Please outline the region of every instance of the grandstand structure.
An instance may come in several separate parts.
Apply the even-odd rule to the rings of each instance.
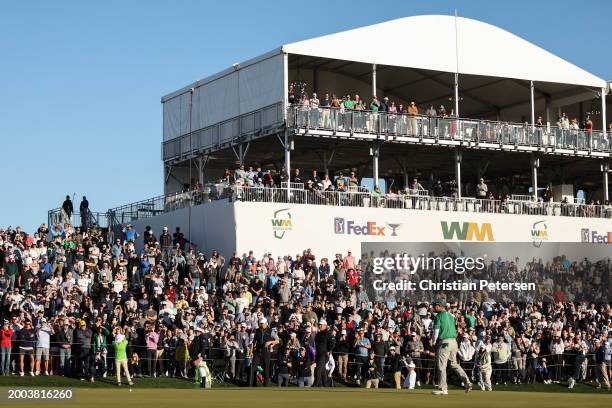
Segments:
[[[608,132],[607,103],[610,83],[503,29],[468,18],[439,15],[407,17],[288,44],[186,86],[163,97],[163,137],[161,153],[164,170],[164,195],[108,210],[109,225],[132,223],[142,230],[146,224],[160,232],[162,226],[180,226],[200,249],[218,248],[224,253],[254,251],[299,252],[309,247],[322,252],[351,250],[358,252],[361,241],[428,241],[476,239],[519,242],[540,239],[570,242],[607,242],[612,209],[607,205],[609,164],[612,151],[612,134]],[[244,164],[288,175],[299,169],[307,177],[314,168],[333,177],[354,171],[360,179],[368,178],[402,193],[378,196],[360,188],[344,191],[310,191],[304,184],[285,182],[275,188],[231,185],[223,174]],[[415,101],[419,114],[343,109],[299,104],[302,93],[323,99],[325,94],[360,96],[369,103],[375,95],[406,107]],[[491,184],[501,180],[512,186],[514,195],[502,201],[476,199],[469,193],[481,177]],[[438,180],[455,180],[457,186],[453,196],[432,196],[430,187],[417,191],[408,188],[413,177],[425,184]],[[477,232],[447,238],[439,226],[457,223]],[[588,126],[567,128],[558,124],[559,116],[591,121]],[[538,195],[546,185],[552,189],[553,199],[542,202]],[[427,114],[428,106],[445,107],[448,115]],[[417,41],[380,41],[380,38],[421,39]]]

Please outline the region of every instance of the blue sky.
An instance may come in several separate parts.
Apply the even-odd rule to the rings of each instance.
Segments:
[[[47,210],[59,206],[65,194],[88,195],[91,209],[103,211],[107,208],[162,194],[162,167],[160,157],[162,122],[160,97],[189,83],[285,43],[410,15],[425,14],[453,14],[455,7],[462,16],[479,19],[506,29],[606,79],[612,79],[612,43],[607,22],[612,14],[612,1],[588,1],[402,1],[381,3],[354,0],[350,2],[224,1],[30,1],[4,2],[0,16],[0,119],[2,193],[0,197],[0,226],[20,225],[30,231],[47,218]]]

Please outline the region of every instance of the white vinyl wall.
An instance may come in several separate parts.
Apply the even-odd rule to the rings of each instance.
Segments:
[[[192,86],[194,87],[191,127],[194,132],[198,130],[265,107],[280,102],[284,101],[284,86],[283,81],[284,73],[283,54],[280,53],[265,59],[234,69],[230,69],[216,76],[200,81]],[[190,92],[188,87],[181,93],[172,94],[163,98],[163,140],[167,141],[189,133]]]
[[[270,252],[275,256],[297,255],[310,247],[317,258],[332,257],[337,253],[346,254],[349,250],[360,256],[362,242],[384,243],[389,244],[389,248],[402,242],[457,242],[456,236],[450,240],[445,240],[441,223],[459,223],[462,229],[464,223],[472,223],[481,230],[488,223],[493,237],[486,236],[483,243],[522,242],[563,243],[582,242],[585,233],[591,242],[593,236],[606,237],[612,232],[612,225],[608,219],[453,212],[366,208],[243,202],[232,203],[221,201],[193,207],[191,215],[192,239],[198,249],[208,253],[213,249],[218,249],[226,258],[236,249],[241,256],[252,249],[258,258]],[[172,233],[178,225],[187,236],[189,215],[187,208],[134,222],[137,231],[142,234],[146,225],[151,225],[157,237],[163,226],[168,226]],[[372,231],[378,232],[380,227],[385,235],[356,235],[354,227],[349,235],[348,221],[354,226],[363,227],[370,223]],[[610,243],[593,244],[599,251],[612,247]],[[395,226],[395,236],[390,226]],[[343,222],[339,230],[337,222]]]

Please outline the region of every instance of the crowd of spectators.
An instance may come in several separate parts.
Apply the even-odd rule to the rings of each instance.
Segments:
[[[432,178],[422,182],[417,177],[408,180],[408,184],[402,187],[395,187],[405,182],[396,178],[386,179],[389,185],[384,192],[377,184],[371,189],[363,183],[355,170],[347,172],[339,171],[333,176],[325,172],[321,173],[315,169],[305,176],[298,168],[293,169],[290,178],[284,169],[277,171],[256,166],[241,165],[234,171],[227,169],[221,181],[235,187],[239,200],[244,187],[255,188],[282,188],[289,182],[294,194],[293,201],[300,202],[306,199],[294,190],[302,190],[312,196],[310,203],[359,206],[363,204],[355,197],[339,202],[337,196],[326,194],[333,192],[365,193],[371,199],[370,204],[382,207],[404,208],[402,197],[409,196],[414,197],[411,208],[438,210],[457,210],[457,203],[448,205],[442,201],[446,198],[458,199],[458,186],[455,179],[445,180]],[[537,201],[529,194],[520,194],[520,190],[501,178],[491,186],[481,177],[477,183],[466,183],[462,185],[462,198],[477,199],[480,212],[501,213],[552,214],[553,206],[559,209],[559,215],[585,217],[612,217],[612,206],[609,201],[590,200],[584,203],[574,203],[565,198],[560,202],[555,202],[552,187],[548,185],[538,192]],[[273,201],[283,202],[282,192],[277,192],[278,196]],[[255,194],[252,198],[266,199]],[[519,194],[511,194],[516,190]],[[436,200],[432,203],[429,198]]]
[[[102,230],[91,224],[86,230],[70,225],[41,225],[33,234],[11,227],[0,230],[0,316],[2,320],[0,370],[3,375],[65,375],[93,381],[115,374],[120,385],[123,371],[129,383],[142,376],[208,377],[205,381],[230,381],[244,385],[267,385],[332,386],[337,381],[369,387],[387,386],[412,388],[437,382],[434,364],[435,346],[432,342],[433,300],[417,294],[394,299],[376,297],[368,293],[368,256],[358,259],[350,253],[329,258],[306,249],[302,254],[228,254],[196,252],[179,230],[137,231],[130,224],[123,229]],[[599,387],[609,388],[612,329],[609,292],[591,300],[570,297],[564,287],[555,287],[552,298],[514,303],[509,299],[455,298],[451,292],[444,295],[457,324],[462,364],[483,389],[511,382],[566,382],[571,387],[578,381],[596,381]],[[590,265],[553,260],[550,264],[533,261],[530,266],[543,278],[559,269],[572,276],[571,283],[590,273]],[[207,369],[199,372],[205,361]]]
[[[320,123],[322,127],[329,127],[333,120],[334,111],[337,110],[336,114],[346,111],[356,112],[385,113],[392,115],[403,115],[409,118],[404,124],[404,131],[410,134],[418,134],[416,117],[442,118],[456,118],[453,108],[447,109],[443,103],[437,109],[431,102],[423,106],[413,100],[404,105],[401,101],[395,101],[385,95],[381,100],[374,94],[368,102],[358,94],[350,94],[324,93],[321,98],[316,91],[309,95],[306,89],[307,83],[289,83],[288,103],[293,106],[310,111],[316,110],[314,117],[310,118],[313,126]],[[558,129],[567,131],[574,130],[580,130],[589,133],[593,131],[593,122],[589,114],[580,120],[576,117],[571,118],[563,111],[554,124]],[[367,117],[360,118],[364,123],[354,123],[353,125],[359,128],[365,128],[370,132],[375,126],[374,117]],[[535,121],[535,127],[543,128],[547,126],[542,116],[536,116]],[[612,134],[612,123],[608,123],[607,133]],[[453,129],[448,128],[449,133],[455,133]]]

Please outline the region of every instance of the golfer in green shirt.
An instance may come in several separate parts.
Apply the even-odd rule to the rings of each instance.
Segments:
[[[435,319],[434,326],[433,343],[437,345],[436,362],[437,368],[439,372],[439,384],[438,389],[433,391],[433,395],[448,395],[446,367],[449,362],[451,367],[462,380],[465,387],[466,393],[471,391],[472,387],[471,381],[457,361],[457,355],[458,347],[456,339],[457,334],[454,317],[446,310],[444,301],[439,300],[434,303],[434,309],[437,314]]]
[[[123,369],[129,385],[132,387],[133,383],[130,376],[127,362],[128,360],[126,350],[128,345],[128,341],[123,333],[123,331],[120,327],[116,327],[113,332],[114,338],[113,345],[115,352],[115,365],[117,380],[117,385],[121,387],[121,369]]]

